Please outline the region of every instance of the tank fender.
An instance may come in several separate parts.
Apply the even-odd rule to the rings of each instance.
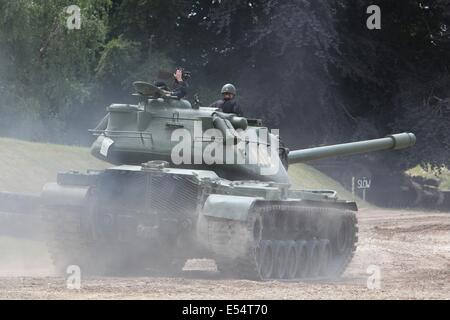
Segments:
[[[251,216],[252,209],[256,202],[260,198],[246,197],[242,197],[230,195],[219,195],[215,194],[209,196],[199,217],[197,224],[197,238],[199,247],[212,254],[214,258],[220,257],[229,259],[233,259],[245,255],[248,249],[253,242],[253,233],[248,227],[248,220]]]
[[[248,215],[258,198],[252,197],[247,197],[228,195],[221,195],[215,194],[209,196],[205,203],[203,210],[203,215],[209,217],[220,218],[230,220],[243,221],[247,221]]]
[[[86,205],[86,198],[90,187],[86,186],[62,186],[56,183],[50,183],[45,185],[43,191],[41,195],[42,199],[44,205],[51,206],[65,206],[78,207]]]

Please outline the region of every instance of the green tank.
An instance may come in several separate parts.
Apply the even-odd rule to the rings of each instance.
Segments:
[[[56,183],[47,183],[40,196],[0,193],[0,210],[23,213],[37,207],[49,226],[49,249],[56,267],[63,273],[69,265],[79,265],[84,274],[111,275],[138,273],[171,274],[180,272],[187,259],[208,258],[215,260],[219,271],[230,277],[259,280],[278,279],[295,281],[306,279],[322,279],[339,277],[352,259],[357,243],[357,204],[351,201],[339,200],[334,190],[298,190],[291,187],[287,172],[288,164],[303,162],[329,157],[382,150],[407,148],[415,144],[415,136],[410,133],[392,135],[381,139],[292,151],[282,146],[276,133],[268,131],[259,120],[240,118],[214,109],[192,106],[188,101],[176,99],[150,84],[137,82],[135,86],[140,102],[136,105],[113,105],[108,108],[108,114],[92,132],[97,138],[92,147],[92,155],[116,165],[104,171],[70,172],[58,174]]]

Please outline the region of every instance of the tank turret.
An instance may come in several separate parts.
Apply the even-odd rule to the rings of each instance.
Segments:
[[[114,164],[138,165],[150,161],[168,161],[171,165],[183,168],[214,170],[220,177],[232,180],[257,180],[290,183],[286,170],[289,164],[315,160],[323,158],[389,149],[400,149],[412,146],[415,142],[415,136],[411,133],[396,134],[380,139],[291,151],[281,147],[279,137],[263,126],[261,121],[238,117],[232,114],[225,114],[214,108],[193,108],[188,101],[171,96],[163,90],[145,82],[136,82],[134,86],[141,101],[138,105],[128,105],[114,104],[107,109],[108,114],[92,132],[98,137],[92,147],[92,154],[96,157]]]

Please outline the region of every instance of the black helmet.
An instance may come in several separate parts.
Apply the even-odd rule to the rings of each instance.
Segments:
[[[223,94],[227,93],[235,95],[237,94],[237,91],[235,86],[231,84],[226,84],[222,89],[221,93]]]

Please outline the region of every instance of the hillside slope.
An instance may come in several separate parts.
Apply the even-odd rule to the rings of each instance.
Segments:
[[[0,191],[19,192],[40,192],[44,184],[51,181],[55,181],[57,172],[72,170],[83,171],[87,169],[103,169],[109,165],[90,156],[88,149],[84,148],[26,142],[17,140],[0,138]]]

